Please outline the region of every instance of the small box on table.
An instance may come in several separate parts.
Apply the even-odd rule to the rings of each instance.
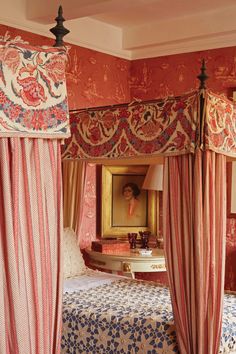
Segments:
[[[100,241],[92,241],[92,250],[97,252],[106,253],[106,254],[110,253],[112,254],[118,252],[126,252],[130,250],[130,245],[128,241],[127,242],[118,240],[102,240]]]

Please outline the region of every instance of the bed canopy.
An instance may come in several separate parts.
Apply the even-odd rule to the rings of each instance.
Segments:
[[[190,153],[194,153],[199,146],[201,150],[209,150],[229,156],[236,157],[236,143],[235,110],[233,102],[206,89],[205,84],[207,77],[205,73],[205,65],[204,60],[199,77],[201,81],[199,90],[177,97],[169,97],[163,100],[157,100],[149,102],[133,102],[129,104],[116,105],[104,108],[84,109],[70,112],[71,137],[65,141],[62,151],[62,159],[94,159],[125,158],[155,156],[172,156]]]
[[[62,38],[67,31],[63,26],[62,8],[59,8],[56,27],[52,31],[57,34],[56,47],[38,47],[12,40],[0,43],[0,176],[1,183],[0,194],[0,315],[0,347],[1,354],[39,354],[60,353],[60,343],[62,296],[62,270],[61,259],[62,229],[61,150],[61,141],[70,135],[65,77],[66,48],[62,47]]]
[[[218,95],[206,89],[205,84],[207,78],[204,60],[199,77],[200,83],[199,90],[177,97],[169,97],[161,101],[141,102],[101,108],[82,110],[70,113],[71,137],[66,139],[62,151],[63,160],[94,160],[99,162],[110,159],[131,159],[164,156],[163,228],[165,253],[178,343],[181,354],[218,354],[221,331],[224,285],[226,224],[226,156],[236,157],[236,111],[233,103],[226,98]]]

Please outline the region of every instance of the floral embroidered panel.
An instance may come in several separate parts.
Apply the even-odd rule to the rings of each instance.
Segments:
[[[183,154],[195,151],[195,142],[197,138],[199,95],[197,91],[177,98],[169,98],[163,101],[158,101],[147,103],[135,103],[128,105],[110,107],[105,109],[83,110],[71,113],[70,118],[71,131],[72,135],[69,139],[66,139],[62,155],[64,159],[87,158],[115,158],[130,157],[150,155],[162,155]]]
[[[222,96],[217,95],[207,90],[205,98],[205,111],[204,122],[205,120],[204,128],[203,143],[204,148],[210,150],[226,155],[234,157],[236,156],[236,106],[233,102]]]
[[[64,138],[70,136],[68,108],[65,76],[66,50],[63,48],[52,48],[34,47],[21,43],[10,42],[0,42],[0,137],[10,137],[15,136],[26,137],[57,138]]]

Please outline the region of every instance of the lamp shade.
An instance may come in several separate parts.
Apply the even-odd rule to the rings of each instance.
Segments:
[[[142,189],[152,190],[161,191],[163,190],[163,165],[158,164],[156,165],[150,165],[143,183]]]

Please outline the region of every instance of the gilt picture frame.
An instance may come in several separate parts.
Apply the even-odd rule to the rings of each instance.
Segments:
[[[157,223],[157,199],[155,191],[142,190],[142,186],[148,167],[144,165],[116,166],[108,166],[102,165],[102,189],[101,236],[104,238],[127,238],[127,233],[139,233],[139,231],[150,231],[152,235],[156,233]],[[135,198],[133,204],[130,203],[129,194],[134,187],[138,189],[138,194]],[[132,211],[132,205],[134,206]]]

